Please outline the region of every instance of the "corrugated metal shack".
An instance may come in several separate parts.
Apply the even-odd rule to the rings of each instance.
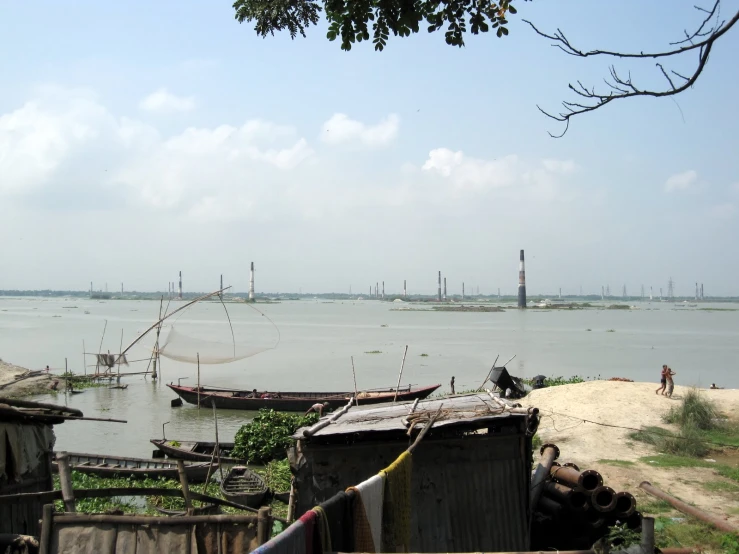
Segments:
[[[412,491],[411,552],[520,551],[529,548],[528,496],[532,462],[531,438],[538,424],[537,415],[491,394],[481,393],[422,401],[411,414],[412,403],[383,406],[353,407],[334,422],[306,439],[303,428],[294,435],[298,442],[288,453],[295,480],[297,496],[296,513],[300,514],[348,487],[358,484],[388,466],[409,444],[407,421],[419,418],[416,435],[425,421],[441,407],[442,411],[433,427],[413,452]]]
[[[48,491],[53,489],[51,459],[55,437],[51,426],[64,422],[67,417],[82,417],[82,411],[61,406],[12,399],[0,398],[0,495],[6,495],[35,492]],[[16,505],[0,505],[0,533],[32,535],[39,536],[39,522],[42,516],[42,505],[38,503],[20,503]]]

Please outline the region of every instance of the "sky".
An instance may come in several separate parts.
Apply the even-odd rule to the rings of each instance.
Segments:
[[[718,40],[704,73],[694,87],[676,98],[623,100],[574,119],[563,139],[548,137],[562,128],[536,108],[557,111],[571,81],[600,86],[608,71],[608,59],[569,57],[522,23],[524,17],[548,32],[560,27],[582,49],[658,50],[677,40],[700,19],[692,0],[601,2],[567,0],[518,2],[508,38],[498,39],[493,33],[468,37],[464,49],[445,45],[442,33],[392,37],[381,54],[362,42],[346,53],[327,39],[325,22],[292,41],[287,33],[260,39],[249,23],[238,24],[230,1],[26,2],[0,2],[0,289],[84,290],[90,287],[146,291],[165,290],[182,270],[185,291],[215,291],[221,274],[236,292],[248,290],[249,262],[255,261],[257,291],[362,292],[384,280],[387,293],[400,292],[405,278],[409,293],[434,294],[438,270],[447,278],[449,294],[461,292],[461,284],[484,293],[516,293],[519,249],[525,249],[529,294],[597,293],[607,284],[615,294],[665,289],[671,276],[678,295],[691,294],[699,281],[708,295],[738,295],[739,153],[739,76],[734,55],[739,49],[739,27]],[[664,86],[653,60],[616,64],[646,86]],[[696,55],[689,55],[669,67],[689,72]],[[724,0],[724,15],[738,11],[739,0]]]

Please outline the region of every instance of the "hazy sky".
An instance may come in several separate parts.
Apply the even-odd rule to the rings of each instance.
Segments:
[[[519,248],[526,249],[528,286],[531,293],[599,292],[602,284],[637,295],[641,285],[666,288],[671,275],[678,294],[692,294],[695,281],[704,282],[706,294],[737,294],[739,215],[739,118],[738,27],[721,40],[696,88],[674,99],[629,99],[576,119],[564,139],[552,140],[546,132],[561,129],[537,110],[536,104],[556,111],[572,80],[599,85],[607,72],[607,60],[573,58],[550,46],[519,21],[524,16],[548,31],[561,27],[582,48],[660,49],[699,19],[691,0],[602,2],[568,0],[520,2],[506,40],[492,34],[469,37],[466,49],[448,47],[440,34],[392,38],[382,54],[363,42],[347,53],[325,39],[325,26],[312,29],[308,38],[291,41],[288,34],[262,39],[234,20],[231,1],[26,2],[0,3],[0,289],[86,289],[90,282],[113,289],[164,290],[182,269],[186,290],[215,290],[220,275],[239,292],[247,289],[249,261],[257,263],[257,291],[362,291],[384,279],[387,293],[400,291],[405,278],[411,293],[434,293],[438,269],[448,278],[449,293],[460,291],[462,281],[485,292],[516,292]],[[618,66],[646,84],[664,85],[652,62]],[[695,61],[693,54],[673,68],[686,73]],[[739,9],[739,0],[724,1],[725,16]]]

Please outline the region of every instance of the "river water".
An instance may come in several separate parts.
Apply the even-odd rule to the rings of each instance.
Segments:
[[[534,310],[519,311],[514,308],[498,313],[407,311],[408,303],[303,300],[257,305],[259,311],[244,304],[226,304],[239,352],[257,354],[228,364],[201,365],[201,383],[227,387],[266,390],[353,390],[352,355],[359,389],[395,385],[405,345],[409,345],[402,384],[441,384],[444,391],[454,374],[458,391],[479,386],[497,355],[501,362],[516,356],[507,368],[518,377],[580,375],[587,378],[623,377],[657,383],[663,362],[676,371],[676,383],[708,387],[712,382],[727,388],[739,388],[739,304],[699,304],[698,308],[655,302],[634,303],[636,309]],[[102,351],[118,352],[122,340],[124,347],[158,319],[159,303],[152,301],[0,297],[0,358],[34,370],[49,366],[62,372],[66,363],[73,372],[94,371],[94,357],[86,356],[87,368],[83,368],[83,340],[88,353],[99,351],[103,329]],[[37,399],[80,408],[86,416],[125,419],[129,423],[71,422],[57,427],[57,450],[149,456],[153,449],[148,439],[161,437],[163,423],[167,438],[209,440],[214,438],[213,411],[186,405],[175,409],[169,404],[176,396],[165,384],[184,378],[183,384],[196,385],[197,365],[163,358],[159,381],[139,376],[122,377],[127,390],[89,389],[77,395],[45,395]],[[208,350],[208,342],[186,341],[189,336],[230,343],[231,331],[221,303],[200,303],[176,320],[175,327],[186,339],[177,346]],[[245,412],[218,410],[219,439],[231,441],[236,430],[255,414]],[[149,335],[128,353],[129,360],[148,359],[154,336]],[[123,365],[122,372],[145,371],[147,361]],[[223,353],[224,346],[210,353]]]

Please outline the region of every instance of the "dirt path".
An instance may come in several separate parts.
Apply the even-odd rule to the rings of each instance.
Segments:
[[[25,368],[4,362],[0,359],[0,397],[20,397],[41,394],[48,392],[48,386],[51,381],[52,376],[45,374],[38,375]]]
[[[523,405],[539,407],[542,418],[538,431],[543,443],[555,443],[561,450],[561,463],[570,462],[577,464],[582,469],[595,469],[603,475],[605,484],[616,490],[626,490],[636,495],[638,504],[652,503],[654,499],[638,488],[639,483],[647,481],[678,498],[705,510],[721,515],[734,525],[739,526],[739,487],[710,468],[662,468],[639,459],[656,454],[651,446],[630,439],[628,427],[656,426],[677,429],[662,422],[662,416],[681,400],[688,388],[677,386],[672,399],[654,394],[658,384],[595,381],[572,385],[566,385],[537,390],[521,401]],[[719,411],[735,421],[739,421],[739,390],[704,390],[703,394],[714,401]],[[725,459],[718,453],[707,457],[736,467],[738,461]],[[582,421],[587,420],[618,427],[611,427]]]

